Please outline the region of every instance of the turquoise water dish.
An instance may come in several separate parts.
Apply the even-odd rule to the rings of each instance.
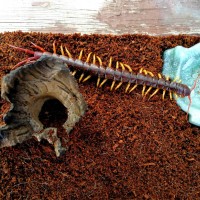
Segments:
[[[164,62],[162,74],[166,76],[170,77],[170,79],[178,81],[179,80],[181,80],[181,83],[186,85],[190,88],[194,88],[193,87],[196,80],[196,85],[190,96],[192,101],[189,110],[189,122],[197,126],[200,126],[200,80],[198,80],[200,75],[200,43],[197,44],[189,48],[185,48],[181,46],[178,46],[174,48],[166,50],[164,53]],[[188,107],[190,102],[188,97],[183,97],[185,98],[178,97],[177,99],[175,98],[176,101],[183,111],[187,112],[188,111]]]

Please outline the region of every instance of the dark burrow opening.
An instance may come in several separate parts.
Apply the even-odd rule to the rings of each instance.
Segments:
[[[40,112],[39,117],[40,122],[44,125],[44,128],[51,127],[59,128],[66,122],[68,115],[67,109],[59,100],[55,99],[50,99],[46,101],[45,101]]]

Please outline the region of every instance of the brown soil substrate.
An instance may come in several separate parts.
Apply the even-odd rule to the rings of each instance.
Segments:
[[[86,113],[76,125],[68,137],[62,130],[61,126],[66,116],[58,103],[53,101],[46,104],[40,116],[41,121],[47,126],[57,126],[59,136],[68,139],[68,151],[60,157],[56,157],[53,147],[44,139],[40,144],[34,138],[16,146],[0,149],[0,199],[177,199],[199,199],[199,189],[200,185],[199,144],[200,128],[190,124],[186,118],[186,114],[178,107],[174,101],[169,101],[168,94],[163,102],[161,97],[162,91],[149,100],[143,100],[141,94],[142,87],[138,87],[132,94],[124,94],[125,85],[116,92],[110,92],[109,87],[111,83],[106,83],[104,87],[99,89],[95,86],[97,79],[93,78],[85,83],[79,83],[80,91],[83,95],[88,105],[88,109]],[[164,50],[180,45],[189,48],[200,41],[200,36],[167,36],[159,37],[140,35],[125,35],[121,36],[101,35],[82,35],[76,34],[70,35],[14,32],[0,34],[0,68],[1,76],[7,73],[17,63],[27,57],[24,53],[13,50],[7,44],[33,49],[29,42],[33,42],[52,52],[52,44],[55,39],[58,45],[64,44],[76,58],[82,48],[85,52],[83,60],[89,52],[93,52],[103,60],[104,65],[108,63],[110,56],[114,57],[113,62],[119,61],[130,65],[135,73],[142,67],[156,74],[161,72],[163,63],[162,56]],[[7,110],[9,105],[0,99],[1,114]]]

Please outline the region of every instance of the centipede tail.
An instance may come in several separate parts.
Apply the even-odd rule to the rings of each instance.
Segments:
[[[75,75],[78,71],[82,71],[82,72],[79,78],[79,82],[85,82],[93,76],[97,76],[97,87],[101,87],[109,80],[111,80],[110,90],[116,90],[120,88],[124,82],[125,84],[126,82],[125,93],[132,93],[137,87],[139,85],[143,86],[142,90],[142,94],[143,98],[146,98],[148,94],[149,96],[148,100],[158,93],[159,90],[163,90],[162,99],[166,98],[165,97],[166,91],[169,91],[170,99],[172,99],[172,93],[182,97],[190,96],[191,91],[189,87],[179,82],[169,80],[169,77],[162,77],[161,73],[156,76],[151,72],[141,68],[138,73],[134,74],[130,66],[121,62],[117,61],[114,68],[113,67],[112,57],[110,57],[108,64],[106,67],[103,66],[101,58],[91,52],[87,56],[85,61],[82,60],[83,54],[83,50],[81,50],[77,59],[72,57],[72,55],[66,47],[60,46],[61,55],[56,53],[56,46],[54,41],[53,46],[53,53],[47,52],[41,47],[33,43],[34,47],[38,49],[39,51],[34,52],[30,50],[17,47],[10,45],[12,47],[18,50],[23,51],[34,56],[31,58],[21,62],[16,65],[17,67],[26,62],[30,60],[36,60],[43,55],[53,56],[63,61],[74,70],[71,75]],[[150,94],[154,87],[155,91]],[[89,75],[84,76],[86,72]]]

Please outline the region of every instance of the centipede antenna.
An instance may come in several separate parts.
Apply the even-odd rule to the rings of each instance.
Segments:
[[[15,69],[22,65],[31,61],[36,60],[38,59],[36,55],[35,57],[35,52],[31,50],[19,47],[13,45],[9,45],[9,44],[7,45],[19,51],[25,52],[27,54],[33,55],[33,56],[26,59],[18,63],[11,68],[11,70]],[[34,42],[33,44],[35,45]]]
[[[8,46],[13,48],[19,51],[26,52],[24,53],[34,55],[34,51],[27,49],[19,47],[12,45],[8,44]]]
[[[11,68],[11,70],[13,70],[24,64],[37,59],[36,57],[31,57],[29,58],[24,60],[20,62]]]
[[[66,46],[65,49],[65,50],[69,58],[72,58],[72,56],[68,49],[67,48]]]
[[[46,50],[32,42],[31,43],[34,47],[42,52],[46,52]]]
[[[60,47],[61,53],[64,57],[65,55],[64,50],[62,44]]]

